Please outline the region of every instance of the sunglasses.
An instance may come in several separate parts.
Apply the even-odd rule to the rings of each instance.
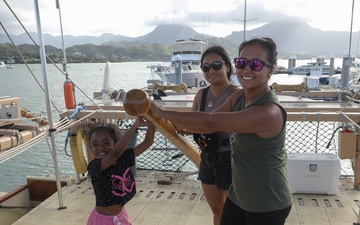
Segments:
[[[211,67],[215,70],[220,70],[222,68],[222,64],[226,62],[223,61],[216,61],[212,63],[211,64],[207,63],[205,63],[200,65],[201,70],[205,73],[205,72],[209,72],[211,68]]]
[[[273,65],[271,64],[263,61],[259,59],[254,58],[254,59],[249,60],[245,58],[236,58],[234,59],[235,67],[238,69],[245,69],[245,67],[249,64],[250,69],[257,72],[262,70],[264,65],[270,67]]]

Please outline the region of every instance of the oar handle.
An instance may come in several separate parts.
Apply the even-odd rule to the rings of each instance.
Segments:
[[[149,97],[147,93],[144,91],[140,89],[132,89],[126,93],[123,103],[126,112],[131,115],[136,116],[143,116],[147,113],[149,112],[151,106],[151,102]]]
[[[133,89],[126,93],[123,104],[126,112],[131,115],[136,116],[140,116],[144,117],[147,121],[151,122],[156,128],[180,150],[199,168],[200,160],[200,155],[198,150],[190,140],[185,137],[178,135],[178,134],[173,124],[163,118],[158,117],[153,114],[150,109],[151,107],[151,101],[147,93],[140,89]]]

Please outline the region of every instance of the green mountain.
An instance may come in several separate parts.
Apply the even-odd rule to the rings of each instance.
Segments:
[[[104,62],[109,61],[113,62],[134,61],[169,61],[172,53],[172,45],[176,40],[191,37],[202,40],[207,42],[209,46],[214,45],[221,45],[226,49],[231,57],[235,57],[238,54],[237,49],[243,38],[243,31],[235,31],[223,38],[200,34],[190,27],[181,25],[159,25],[151,32],[143,36],[132,38],[120,35],[108,34],[104,34],[100,36],[78,36],[64,35],[66,50],[67,58],[69,63],[76,62]],[[273,38],[278,47],[279,57],[284,58],[291,56],[295,56],[298,58],[310,58],[322,55],[325,57],[342,57],[345,52],[348,52],[349,40],[349,32],[323,31],[311,27],[305,23],[284,22],[280,23],[271,23],[255,29],[246,31],[246,39],[255,36],[264,36]],[[13,36],[14,43],[19,43],[16,48],[7,42],[8,38],[1,34],[0,36],[0,59],[6,62],[9,60],[18,63],[23,63],[23,58],[29,63],[37,63],[39,60],[39,55],[37,47],[23,34]],[[63,57],[63,51],[59,46],[61,42],[61,37],[44,34],[45,43],[48,44],[45,48],[47,56],[55,62],[61,62]],[[352,43],[351,53],[356,55],[359,50],[359,44]],[[360,40],[358,31],[352,34],[352,40]],[[38,36],[33,33],[29,34],[34,37]]]

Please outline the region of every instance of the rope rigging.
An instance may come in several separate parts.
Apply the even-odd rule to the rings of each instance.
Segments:
[[[76,89],[75,88],[81,92],[89,101],[100,109],[101,108],[97,103],[93,101],[93,99],[88,96],[68,75],[66,69],[64,71],[58,66],[56,64],[48,55],[46,55],[46,59],[50,61],[52,65],[56,67],[59,72],[64,76],[66,80],[71,82],[74,86],[74,90]],[[32,76],[35,80],[44,93],[45,91],[43,87],[38,80],[29,66],[23,55],[14,42],[9,34],[1,21],[0,20],[0,24],[9,39],[21,58],[27,68],[30,72]],[[3,0],[6,5],[12,13],[13,15],[24,30],[27,35],[31,40],[36,47],[40,49],[40,47],[31,36],[30,34],[22,23],[18,18],[15,13],[11,8],[9,4],[4,0]],[[57,111],[59,113],[60,111],[53,102],[52,100],[51,103],[53,106]],[[66,58],[66,56],[63,57]],[[64,53],[65,55],[65,50]]]

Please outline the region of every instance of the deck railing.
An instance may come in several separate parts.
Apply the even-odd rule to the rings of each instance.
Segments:
[[[354,179],[354,186],[358,188],[360,181],[360,157],[356,157],[360,151],[358,133],[360,121],[360,116],[359,105],[354,103],[342,102],[308,101],[299,101],[291,102],[281,102],[288,114],[287,125],[286,148],[288,153],[330,153],[339,155],[341,159],[347,160],[351,160],[353,169]],[[137,169],[149,169],[169,171],[184,171],[197,172],[196,166],[186,157],[166,138],[161,133],[156,132],[155,140],[154,144],[137,159]],[[116,105],[102,106],[102,110],[98,111],[94,108],[88,107],[88,110],[82,111],[76,117],[83,118],[88,116],[87,120],[104,120],[121,121],[120,128],[127,129],[135,117],[129,115],[124,112],[121,103],[117,103]],[[167,104],[165,100],[162,105],[170,110],[189,111],[191,103],[182,102],[175,104]],[[338,142],[341,138],[339,136],[344,128],[350,128],[353,133],[350,141],[352,144],[348,145],[349,139],[343,140],[342,145]],[[137,139],[138,142],[142,141],[146,132],[146,128],[139,128]],[[340,154],[341,150],[338,146],[344,146],[344,142],[346,146],[346,154]],[[63,116],[69,116],[73,111],[63,112]],[[187,137],[193,141],[191,136]]]
[[[339,133],[346,127],[353,131],[356,135],[353,136],[357,138],[357,127],[354,123],[359,123],[360,119],[360,114],[354,112],[346,113],[345,116],[338,112],[288,112],[286,147],[288,153],[330,153],[339,155]],[[169,171],[188,171],[192,172],[197,170],[196,166],[187,158],[168,140],[161,134],[161,133],[156,132],[155,141],[151,148],[137,158],[137,169],[149,169]],[[360,178],[355,168],[360,168],[359,162],[356,162],[356,157],[352,158],[343,158],[353,160],[355,179],[354,186],[359,186]],[[138,142],[145,138],[146,128],[140,128],[138,134]],[[133,120],[127,120],[123,122],[124,129],[131,124]],[[359,148],[356,139],[356,148],[353,150],[355,155]],[[196,145],[191,136],[187,137]]]

